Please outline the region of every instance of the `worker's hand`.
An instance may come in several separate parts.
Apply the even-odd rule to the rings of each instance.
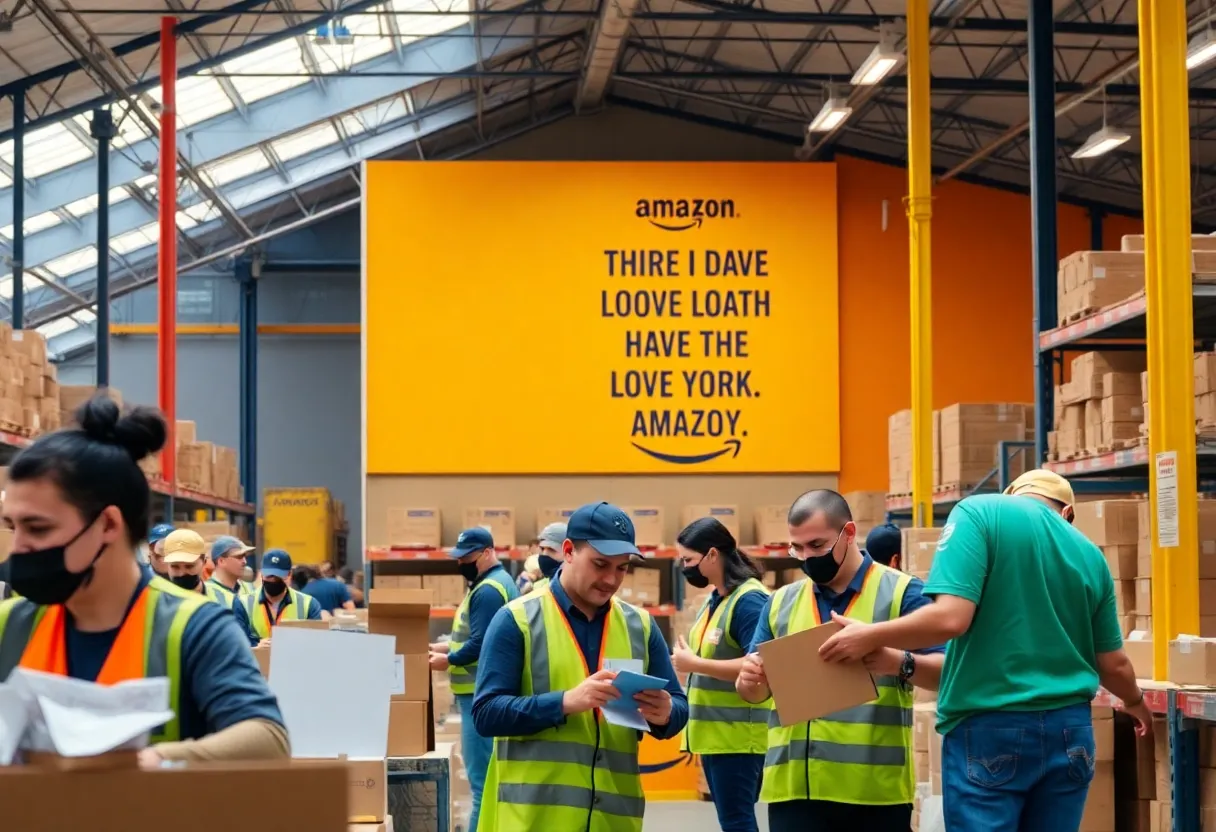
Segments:
[[[144,769],[154,769],[159,768],[164,759],[160,755],[154,748],[149,747],[139,750],[137,759],[139,766]]]
[[[563,715],[569,715],[591,711],[619,698],[621,692],[611,684],[617,673],[613,670],[600,670],[587,678],[576,687],[564,692],[562,701]]]
[[[863,664],[870,673],[877,676],[898,676],[902,667],[903,659],[903,651],[892,648],[880,648],[863,657]]]
[[[682,635],[677,635],[675,647],[672,652],[672,664],[676,671],[680,672],[689,673],[694,672],[698,657],[691,649]]]
[[[260,639],[257,646],[260,647],[264,647],[268,648],[271,644],[271,638]]]
[[[859,661],[880,647],[873,639],[873,625],[861,623],[832,612],[832,621],[842,625],[842,629],[826,640],[819,650],[820,656],[824,661],[833,662]]]
[[[431,652],[429,655],[429,665],[431,670],[440,672],[448,670],[450,665],[447,653]]]
[[[672,699],[670,693],[665,690],[645,690],[634,695],[634,699],[637,703],[640,712],[649,724],[656,726],[666,726],[670,720],[672,705]]]
[[[763,687],[767,688],[768,684],[762,659],[758,653],[749,653],[744,658],[738,678],[739,684],[751,688]]]
[[[429,645],[429,651],[432,653],[437,653],[448,654],[450,651],[450,642],[437,642]]]
[[[1133,718],[1136,724],[1136,732],[1139,737],[1150,737],[1152,734],[1152,727],[1153,717],[1141,693],[1141,700],[1136,706],[1130,706],[1120,703],[1117,708],[1126,713]]]

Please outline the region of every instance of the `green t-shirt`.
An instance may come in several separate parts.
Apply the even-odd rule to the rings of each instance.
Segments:
[[[1030,497],[983,495],[966,498],[953,509],[941,534],[925,591],[929,595],[954,595],[978,605],[970,629],[948,645],[938,697],[938,729],[943,735],[967,717],[978,712],[1051,710],[1092,700],[1099,685],[1095,654],[1121,649],[1122,640],[1111,573],[1101,551],[1048,506]]]

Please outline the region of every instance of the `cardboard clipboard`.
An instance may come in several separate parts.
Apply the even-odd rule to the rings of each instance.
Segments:
[[[758,650],[763,662],[776,711],[783,727],[799,724],[872,701],[877,698],[877,689],[873,678],[860,662],[844,663],[827,663],[820,658],[818,650],[826,640],[841,629],[841,625],[830,622],[819,626],[760,644]]]

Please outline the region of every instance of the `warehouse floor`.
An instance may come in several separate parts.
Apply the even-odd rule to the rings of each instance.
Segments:
[[[713,830],[718,828],[717,819],[713,804],[709,802],[659,802],[649,801],[646,808],[643,832],[671,832],[674,824],[696,824],[685,829]],[[760,832],[768,832],[767,812],[762,805],[757,807],[757,814]]]

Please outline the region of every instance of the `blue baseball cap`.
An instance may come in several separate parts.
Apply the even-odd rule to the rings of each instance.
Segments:
[[[458,537],[457,544],[450,552],[450,557],[455,558],[463,557],[469,554],[489,548],[494,548],[494,542],[491,533],[483,527],[474,527],[462,531]]]
[[[867,553],[876,561],[884,565],[890,565],[892,559],[896,554],[901,554],[902,538],[900,529],[895,525],[889,523],[875,527],[870,532],[866,539],[865,546]]]
[[[282,549],[273,549],[264,554],[261,565],[261,574],[265,577],[276,578],[286,580],[292,568],[292,561],[290,555]]]
[[[635,529],[631,519],[622,509],[606,502],[583,505],[573,512],[567,520],[566,538],[575,541],[585,541],[603,556],[632,555],[642,557],[635,541]]]
[[[172,524],[164,523],[153,526],[148,535],[148,541],[149,545],[154,545],[165,539],[171,533],[176,530]]]
[[[253,550],[252,546],[247,545],[233,536],[224,535],[216,538],[210,546],[210,556],[213,562],[222,557],[231,553],[241,554],[245,554]]]

